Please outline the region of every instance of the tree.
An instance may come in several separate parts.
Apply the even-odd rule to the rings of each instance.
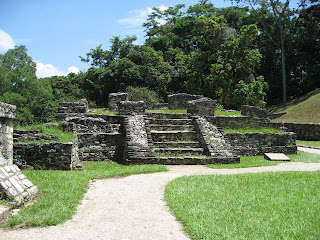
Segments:
[[[291,21],[292,17],[296,12],[295,10],[291,10],[289,7],[290,0],[286,0],[283,2],[280,0],[236,0],[236,2],[243,2],[248,4],[258,15],[266,33],[275,44],[279,45],[281,53],[282,78],[283,102],[287,102],[287,81],[286,64],[286,60],[285,43],[288,35],[291,28],[292,23]],[[264,12],[269,10],[272,12],[274,20],[277,28],[279,40],[275,41],[266,24],[264,21],[263,16],[259,15],[259,11],[255,7],[260,7]]]

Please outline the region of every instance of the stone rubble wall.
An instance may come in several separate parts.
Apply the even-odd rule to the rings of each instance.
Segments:
[[[187,112],[193,115],[205,115],[214,116],[215,108],[217,103],[216,101],[209,98],[200,98],[200,99],[189,101],[187,103]]]
[[[155,110],[159,110],[168,109],[169,106],[168,103],[153,103],[152,105],[152,109]]]
[[[226,129],[235,129],[244,128],[242,129],[258,128],[265,127],[269,125],[269,120],[266,118],[253,118],[246,116],[238,115],[234,115],[236,116],[213,116],[215,117],[206,116],[206,118],[209,122],[218,127],[220,127]]]
[[[88,112],[88,103],[86,99],[82,99],[78,102],[61,102],[59,105],[57,117],[58,120],[64,120],[68,117],[72,117],[79,116]]]
[[[109,94],[108,103],[108,107],[110,111],[118,111],[118,104],[122,101],[127,101],[128,95],[127,93],[111,93]]]
[[[0,188],[1,198],[8,198],[13,200],[15,206],[19,206],[24,204],[27,202],[36,198],[38,189],[30,182],[17,166],[13,164],[5,167],[0,167]]]
[[[222,131],[202,117],[194,116],[196,117],[193,117],[195,124],[196,128],[195,128],[198,134],[198,138],[200,139],[201,144],[204,148],[206,153],[206,155],[214,157],[236,157],[236,156],[233,152],[231,146],[225,137],[223,131]]]
[[[16,142],[33,141],[57,141],[58,137],[53,135],[43,135],[40,130],[17,130],[16,128],[13,132],[13,140],[16,144]]]
[[[124,141],[124,136],[119,133],[82,133],[78,135],[79,149],[79,157],[80,161],[112,161],[121,162],[123,157]]]
[[[306,123],[288,123],[276,122],[272,122],[268,124],[270,125],[268,126],[278,129],[284,124],[284,126],[288,128],[288,131],[296,133],[298,141],[299,140],[316,141],[320,141],[320,124]]]
[[[144,114],[146,109],[146,105],[145,102],[141,101],[121,101],[120,103],[119,101],[118,107],[119,111],[119,115],[142,115]]]
[[[90,133],[101,132],[110,133],[116,131],[117,131],[116,126],[115,126],[109,122],[101,118],[86,117],[82,116],[84,117],[74,117],[66,118],[66,122],[60,124],[61,128],[67,131],[75,133]]]
[[[57,142],[50,143],[14,143],[14,163],[19,167],[23,169],[35,169],[58,170],[70,170],[75,169],[79,162],[78,151],[78,144],[74,142],[61,143]]]
[[[274,153],[295,154],[297,152],[296,139],[296,134],[291,132],[286,133],[225,133],[225,135],[231,145],[236,153],[241,156],[250,156],[263,155],[263,153],[271,152]]]
[[[125,161],[130,162],[130,159],[133,159],[147,157],[154,157],[154,151],[150,129],[149,122],[143,115],[137,115],[135,116],[124,116],[123,121],[125,140],[124,157]]]
[[[168,95],[168,105],[169,109],[186,109],[187,107],[187,102],[190,101],[199,99],[204,97],[201,95],[193,95],[185,93],[180,93],[176,94]]]
[[[261,118],[268,118],[268,115],[267,110],[261,108],[256,106],[243,105],[242,107],[241,105],[241,114],[244,116],[254,117]]]

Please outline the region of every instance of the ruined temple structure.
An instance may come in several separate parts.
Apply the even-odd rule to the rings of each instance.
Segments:
[[[78,162],[85,161],[113,161],[124,164],[204,164],[235,163],[240,161],[240,156],[261,155],[266,152],[275,152],[293,154],[297,152],[296,139],[296,134],[289,132],[277,134],[268,134],[258,133],[254,134],[226,133],[222,129],[231,128],[260,128],[272,125],[266,115],[265,110],[254,107],[246,106],[244,111],[246,115],[236,116],[214,116],[216,101],[199,95],[179,94],[168,96],[168,108],[175,109],[187,108],[188,114],[151,113],[146,111],[146,106],[144,102],[123,101],[118,97],[116,104],[119,115],[93,114],[88,114],[85,100],[75,103],[60,103],[58,118],[62,116],[65,121],[58,124],[63,129],[75,133],[77,137],[76,149],[71,144],[65,154],[57,154],[69,156],[67,160],[54,162],[54,156],[51,152],[59,153],[58,149],[50,151],[50,145],[46,146],[50,160],[49,170],[65,166],[59,169],[74,169]],[[26,152],[31,150],[34,146],[26,146],[20,143],[16,145],[19,151],[15,151],[17,163],[22,164],[32,161],[19,156],[28,156],[34,154]],[[125,99],[124,94],[119,93],[111,95],[121,96]],[[35,138],[38,133],[33,133]],[[19,148],[23,146],[23,151]]]
[[[16,116],[16,108],[15,106],[0,102],[0,190],[1,198],[5,198],[12,199],[14,205],[18,206],[22,205],[31,200],[35,199],[37,195],[37,187],[32,184],[15,164],[13,164],[13,120]]]

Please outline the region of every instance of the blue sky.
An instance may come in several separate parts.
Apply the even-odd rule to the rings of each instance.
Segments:
[[[37,77],[43,77],[57,75],[65,75],[70,72],[86,71],[90,65],[81,62],[78,56],[84,56],[93,48],[102,43],[104,49],[109,49],[109,40],[114,36],[138,35],[138,43],[143,43],[145,34],[141,25],[145,21],[153,6],[163,8],[181,3],[189,6],[198,3],[198,0],[82,0],[0,0],[0,54],[4,53],[15,45],[26,45],[29,54],[37,64]],[[217,0],[210,1],[217,7],[223,7],[231,5],[231,1]]]

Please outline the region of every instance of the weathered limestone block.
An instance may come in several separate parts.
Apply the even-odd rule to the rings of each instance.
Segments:
[[[70,170],[75,169],[79,162],[78,151],[78,147],[77,143],[71,142],[63,143],[55,142],[50,143],[14,143],[14,163],[23,169],[36,169],[59,170]]]
[[[193,115],[205,115],[214,116],[215,109],[217,101],[216,103],[216,101],[209,98],[200,98],[200,99],[189,101],[187,103],[187,112]]]
[[[31,183],[16,165],[9,165],[11,166],[0,167],[0,188],[1,198],[8,198],[14,201],[15,206],[19,206],[23,204],[28,201],[32,200],[36,198],[38,189]]]
[[[226,129],[237,129],[242,128],[244,129],[259,128],[268,126],[269,122],[270,121],[266,118],[253,118],[246,116],[238,115],[234,115],[236,116],[206,116],[206,119],[214,125]]]
[[[43,135],[40,130],[19,130],[15,129],[13,132],[13,138],[14,142],[34,141],[55,141],[59,138],[57,136],[51,135]]]
[[[268,114],[266,110],[256,106],[243,105],[242,107],[241,105],[241,114],[244,116],[254,117],[261,118],[268,118]]]
[[[169,107],[168,103],[155,103],[152,105],[152,109],[155,110],[157,110],[168,109],[168,105]]]
[[[131,114],[141,115],[145,114],[146,106],[145,102],[141,101],[120,101],[118,105],[119,111],[119,115],[133,115]]]
[[[190,101],[202,98],[204,97],[201,95],[193,95],[185,93],[179,93],[177,94],[168,95],[168,103],[169,109],[183,109],[187,108],[187,102]]]
[[[122,101],[127,101],[128,94],[126,93],[110,93],[109,95],[109,99],[108,106],[110,111],[118,111],[118,104]]]
[[[80,101],[76,102],[61,102],[59,105],[57,118],[59,119],[57,120],[65,120],[66,117],[82,116],[84,114],[88,112],[88,103],[86,99],[81,99]]]

